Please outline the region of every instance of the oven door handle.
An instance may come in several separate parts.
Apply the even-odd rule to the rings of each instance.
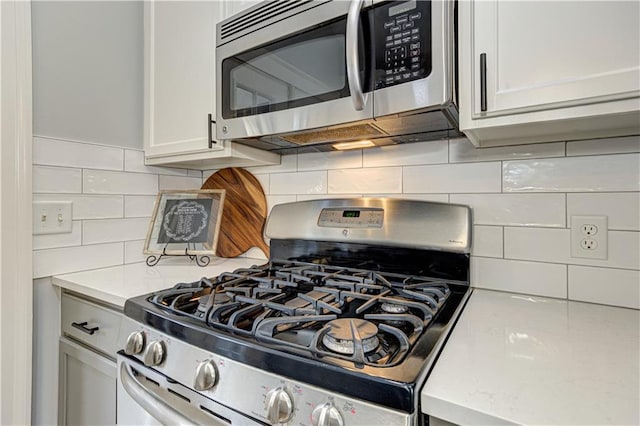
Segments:
[[[228,426],[228,423],[224,422],[211,416],[208,416],[201,412],[195,407],[176,398],[176,401],[169,401],[138,380],[134,375],[130,367],[126,362],[122,362],[120,369],[120,378],[122,386],[131,398],[149,414],[164,425],[201,425]]]
[[[359,70],[359,59],[358,48],[359,44],[358,35],[358,28],[360,12],[363,4],[363,0],[352,0],[347,17],[346,36],[346,56],[347,78],[351,97],[355,110],[362,111],[364,108],[366,100],[361,84]]]

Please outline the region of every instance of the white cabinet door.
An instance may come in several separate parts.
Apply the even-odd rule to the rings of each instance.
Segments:
[[[487,112],[492,114],[509,113],[514,110],[534,111],[551,107],[575,105],[633,97],[640,91],[640,2],[634,1],[499,1],[474,1],[474,44],[475,92],[474,113],[480,115],[480,54],[486,54],[487,98]]]
[[[60,339],[60,385],[59,424],[64,425],[112,425],[116,423],[116,363],[96,353],[64,339]]]
[[[185,154],[209,150],[207,114],[215,116],[215,25],[221,19],[223,2],[218,1],[145,1],[145,154],[149,158],[174,154]],[[223,148],[215,145],[214,150]]]
[[[145,47],[144,134],[145,162],[151,165],[167,165],[197,169],[209,169],[233,166],[239,167],[276,164],[280,163],[280,155],[227,141],[215,141],[209,144],[209,130],[214,140],[216,133],[215,124],[209,124],[208,116],[216,117],[215,64],[216,25],[226,14],[249,6],[253,1],[226,2],[218,0],[192,1],[169,1],[160,0],[144,2],[145,20]]]
[[[459,2],[459,92],[460,128],[476,146],[489,146],[640,134],[638,114],[640,107],[640,1],[540,1],[478,0]]]

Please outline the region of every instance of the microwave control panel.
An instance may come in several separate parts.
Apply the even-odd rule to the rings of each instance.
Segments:
[[[375,83],[375,89],[387,87],[426,77],[430,74],[432,65],[431,38],[431,1],[408,0],[410,1],[400,1],[386,2],[374,9],[376,70]]]

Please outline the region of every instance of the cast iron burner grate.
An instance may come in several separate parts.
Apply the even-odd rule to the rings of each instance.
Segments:
[[[179,284],[171,289],[151,295],[148,301],[175,314],[184,315],[201,322],[203,326],[246,337],[317,358],[333,357],[351,362],[356,366],[391,367],[399,364],[445,304],[451,292],[449,286],[466,283],[455,281],[308,263],[271,261],[265,265],[241,269],[222,274],[213,280],[204,278],[197,282]],[[365,338],[361,334],[364,326],[367,331]]]

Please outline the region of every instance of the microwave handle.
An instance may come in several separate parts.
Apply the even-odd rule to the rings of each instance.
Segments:
[[[346,36],[346,55],[347,77],[352,100],[355,110],[360,111],[364,109],[365,97],[360,80],[358,65],[359,65],[358,44],[358,31],[359,17],[363,0],[352,0],[347,17]]]

